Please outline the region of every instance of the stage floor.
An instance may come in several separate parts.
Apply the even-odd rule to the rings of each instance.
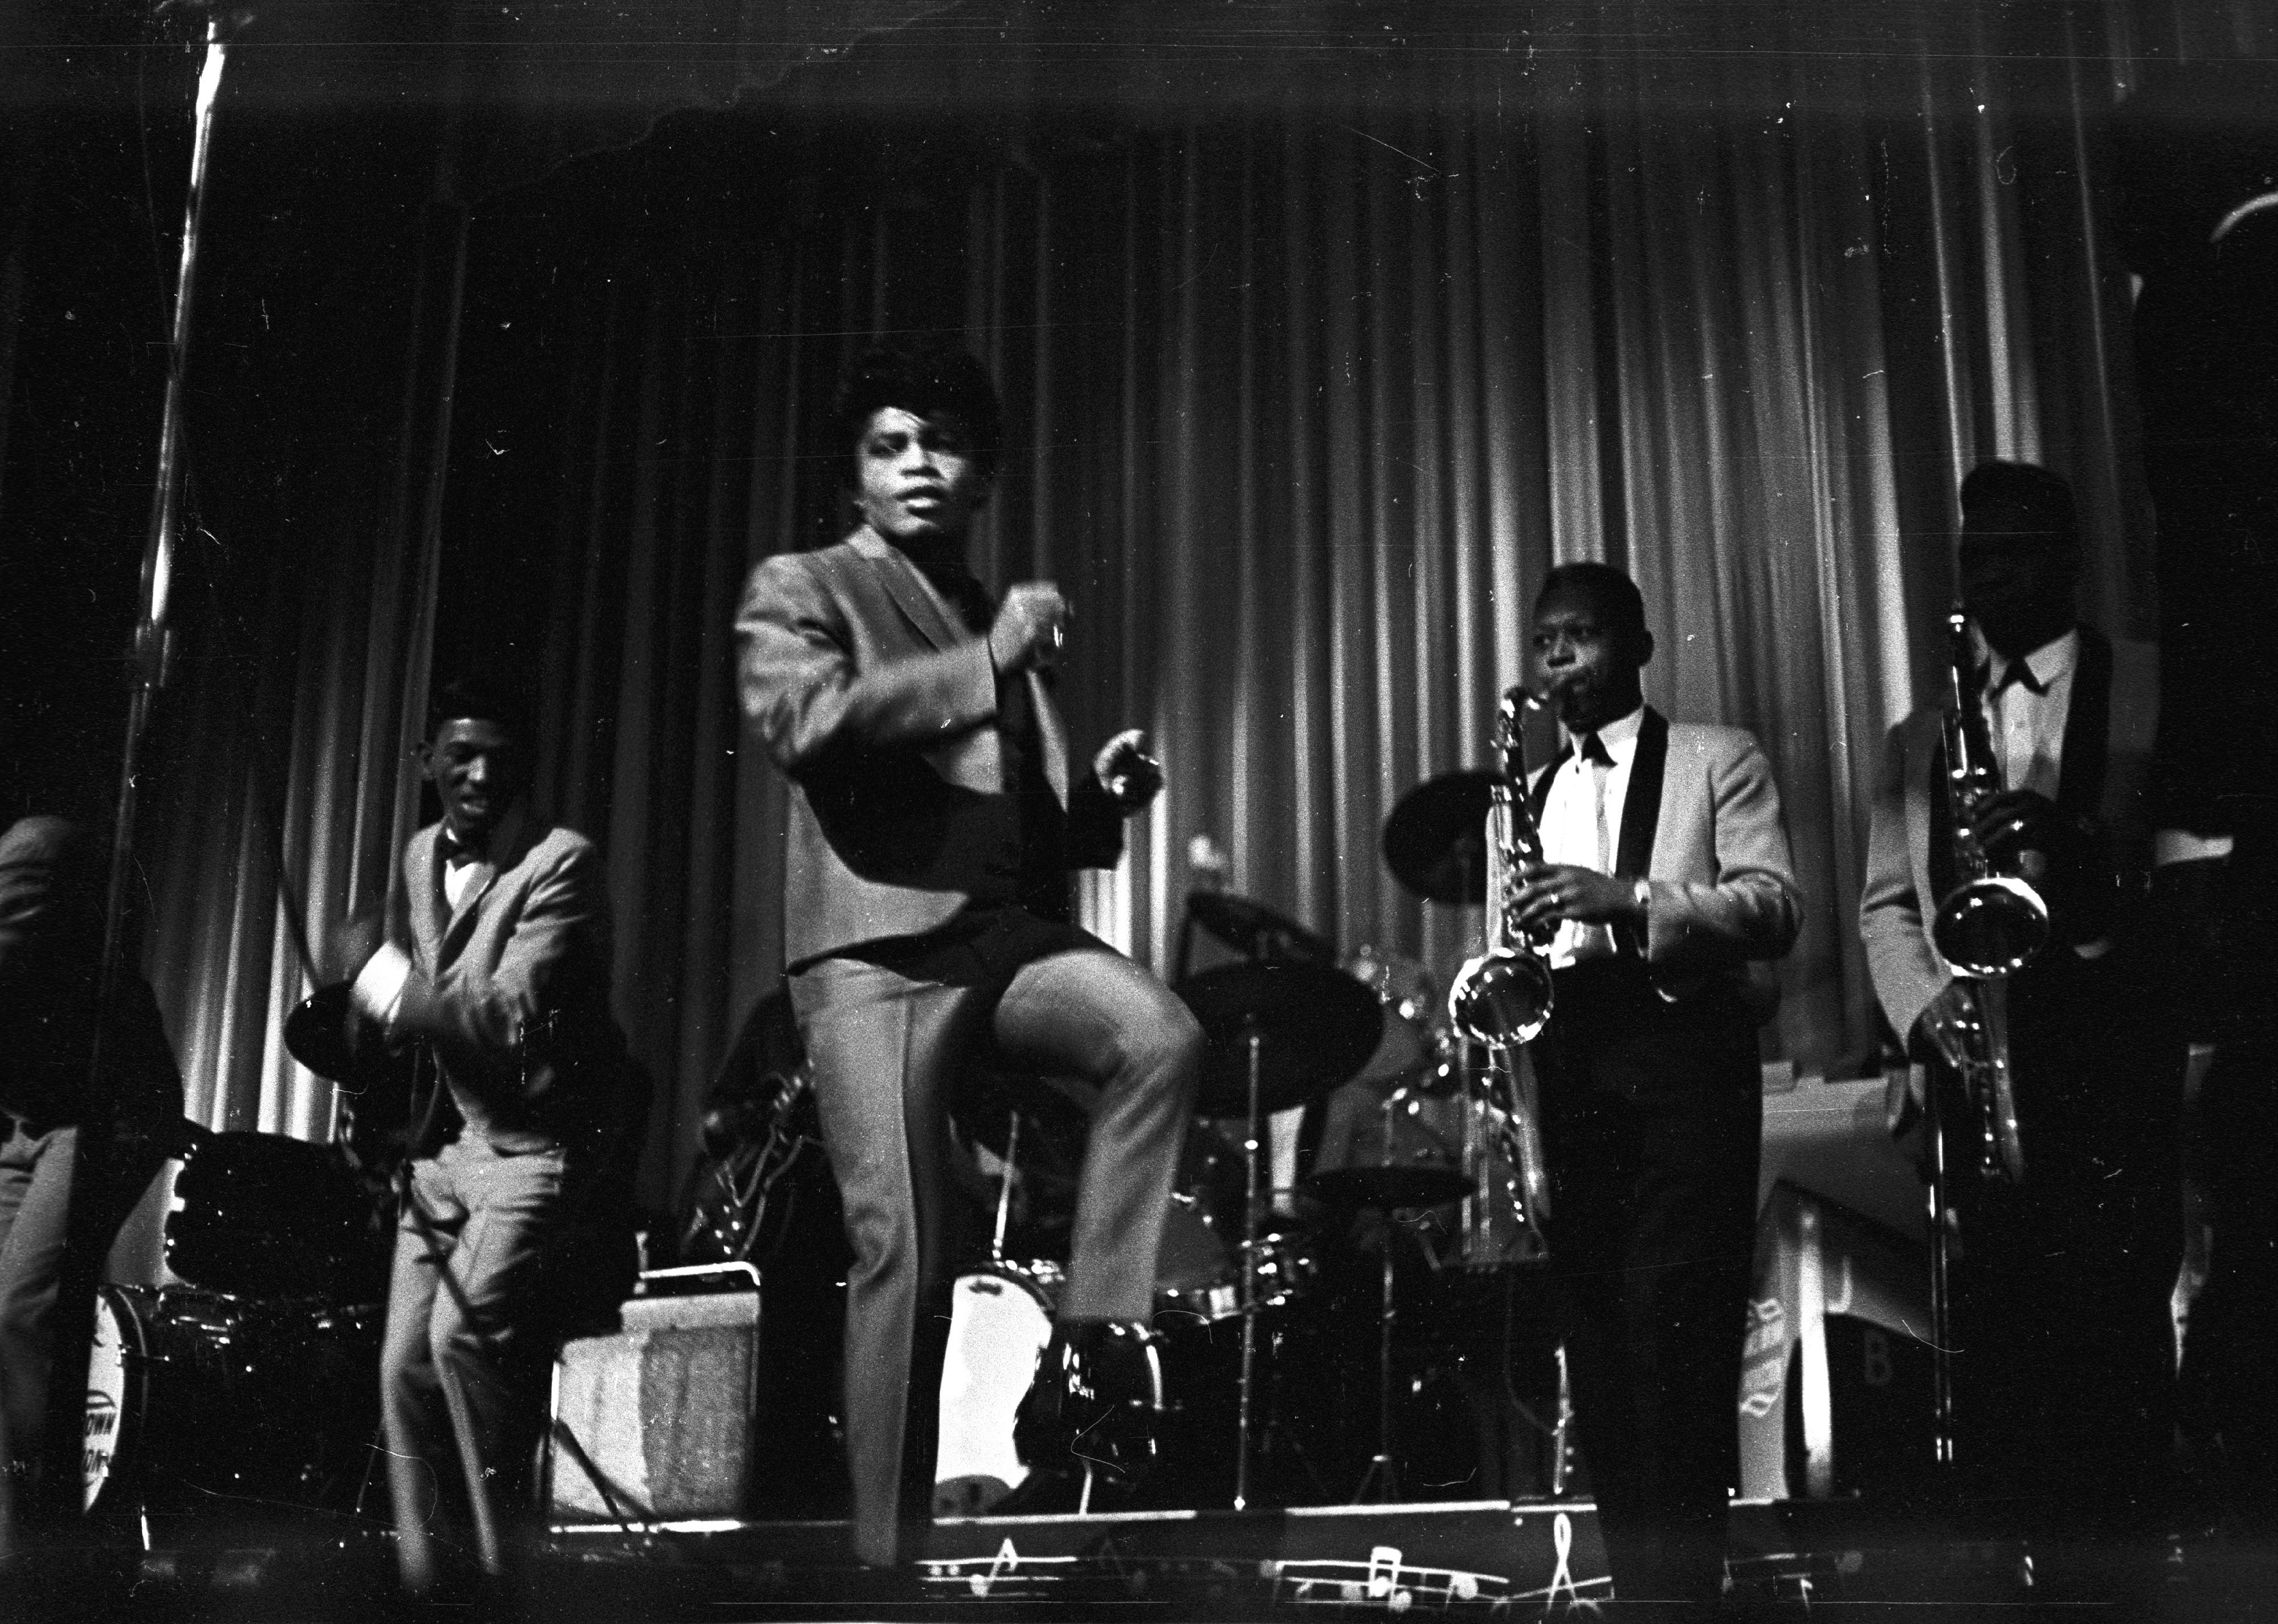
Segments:
[[[552,1528],[536,1553],[525,1618],[536,1624],[763,1620],[1227,1620],[1434,1613],[1479,1618],[1644,1618],[1648,1609],[1610,1600],[1594,1511],[1587,1501],[1466,1503],[961,1520],[938,1522],[928,1559],[913,1574],[884,1582],[852,1565],[843,1523],[744,1521]],[[1730,1619],[2024,1620],[2278,1620],[2278,1552],[2210,1535],[2136,1557],[2105,1550],[2028,1549],[2022,1542],[1965,1538],[1922,1519],[1895,1520],[1856,1501],[1744,1502],[1734,1508]],[[388,1536],[368,1521],[163,1528],[148,1551],[129,1530],[50,1544],[0,1574],[0,1618],[262,1620],[468,1620],[485,1615],[470,1605],[405,1610],[390,1600]]]

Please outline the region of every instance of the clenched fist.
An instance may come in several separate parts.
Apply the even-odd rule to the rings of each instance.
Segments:
[[[1165,779],[1159,762],[1146,754],[1147,736],[1143,729],[1126,729],[1107,741],[1095,755],[1093,773],[1114,806],[1127,816],[1149,805],[1161,789]]]
[[[1050,582],[1022,582],[1008,587],[988,638],[990,655],[998,672],[1008,674],[1054,663],[1065,640],[1065,629],[1072,617],[1071,609],[1055,585]]]

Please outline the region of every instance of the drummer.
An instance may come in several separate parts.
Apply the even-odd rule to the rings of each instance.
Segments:
[[[0,1555],[10,1550],[17,1526],[76,1489],[41,1479],[43,1460],[70,1461],[74,1456],[47,1449],[49,1371],[55,1355],[53,1314],[58,1292],[98,1012],[98,987],[104,928],[102,846],[80,825],[57,816],[26,816],[0,834]],[[123,977],[111,1034],[118,1127],[95,1232],[107,1238],[157,1165],[159,1130],[180,1122],[183,1095],[180,1074],[149,986],[138,973]]]

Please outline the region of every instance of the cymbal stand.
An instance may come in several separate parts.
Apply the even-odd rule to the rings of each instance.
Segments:
[[[1002,1176],[997,1204],[990,1252],[990,1261],[1000,1263],[1005,1260],[1004,1244],[1007,1229],[1010,1201],[1015,1176],[1021,1122],[1018,1109],[1008,1112],[1008,1135]]]
[[[1376,1503],[1392,1502],[1399,1498],[1392,1448],[1392,1361],[1395,1306],[1394,1241],[1391,1210],[1387,1208],[1381,1237],[1382,1257],[1380,1341],[1379,1353],[1377,1449],[1351,1503],[1357,1505],[1369,1499],[1371,1488],[1374,1484]]]
[[[1246,1193],[1242,1251],[1241,1316],[1242,1322],[1237,1431],[1237,1459],[1234,1510],[1246,1509],[1250,1500],[1255,1369],[1257,1332],[1257,1247],[1262,1215],[1261,1143],[1264,1130],[1261,1109],[1263,1035],[1253,1020],[1244,1023],[1247,1054],[1247,1114],[1245,1149]]]
[[[1947,1216],[1947,1173],[1940,1100],[1943,1079],[1933,1068],[1925,1069],[1923,1125],[1928,1164],[1926,1184],[1930,1299],[1930,1343],[1932,1360],[1934,1451],[1938,1468],[1950,1471],[1956,1460],[1956,1435],[1953,1384],[1950,1284],[1951,1235]]]

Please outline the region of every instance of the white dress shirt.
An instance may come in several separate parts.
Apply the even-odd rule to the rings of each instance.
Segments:
[[[1584,759],[1582,737],[1568,733],[1571,754],[1556,770],[1544,804],[1540,824],[1546,861],[1611,873],[1617,860],[1624,809],[1644,712],[1643,706],[1600,729],[1597,736],[1611,762],[1610,768],[1598,768]],[[1617,949],[1609,926],[1586,925],[1562,921],[1548,955],[1553,968],[1565,968],[1582,959],[1611,955]]]
[[[2031,790],[2054,801],[2060,785],[2063,738],[2081,641],[2075,628],[2014,663],[1989,649],[1984,703],[1987,724],[2007,788]],[[2021,682],[2007,680],[2013,665],[2021,663],[2044,691],[2037,694]]]

